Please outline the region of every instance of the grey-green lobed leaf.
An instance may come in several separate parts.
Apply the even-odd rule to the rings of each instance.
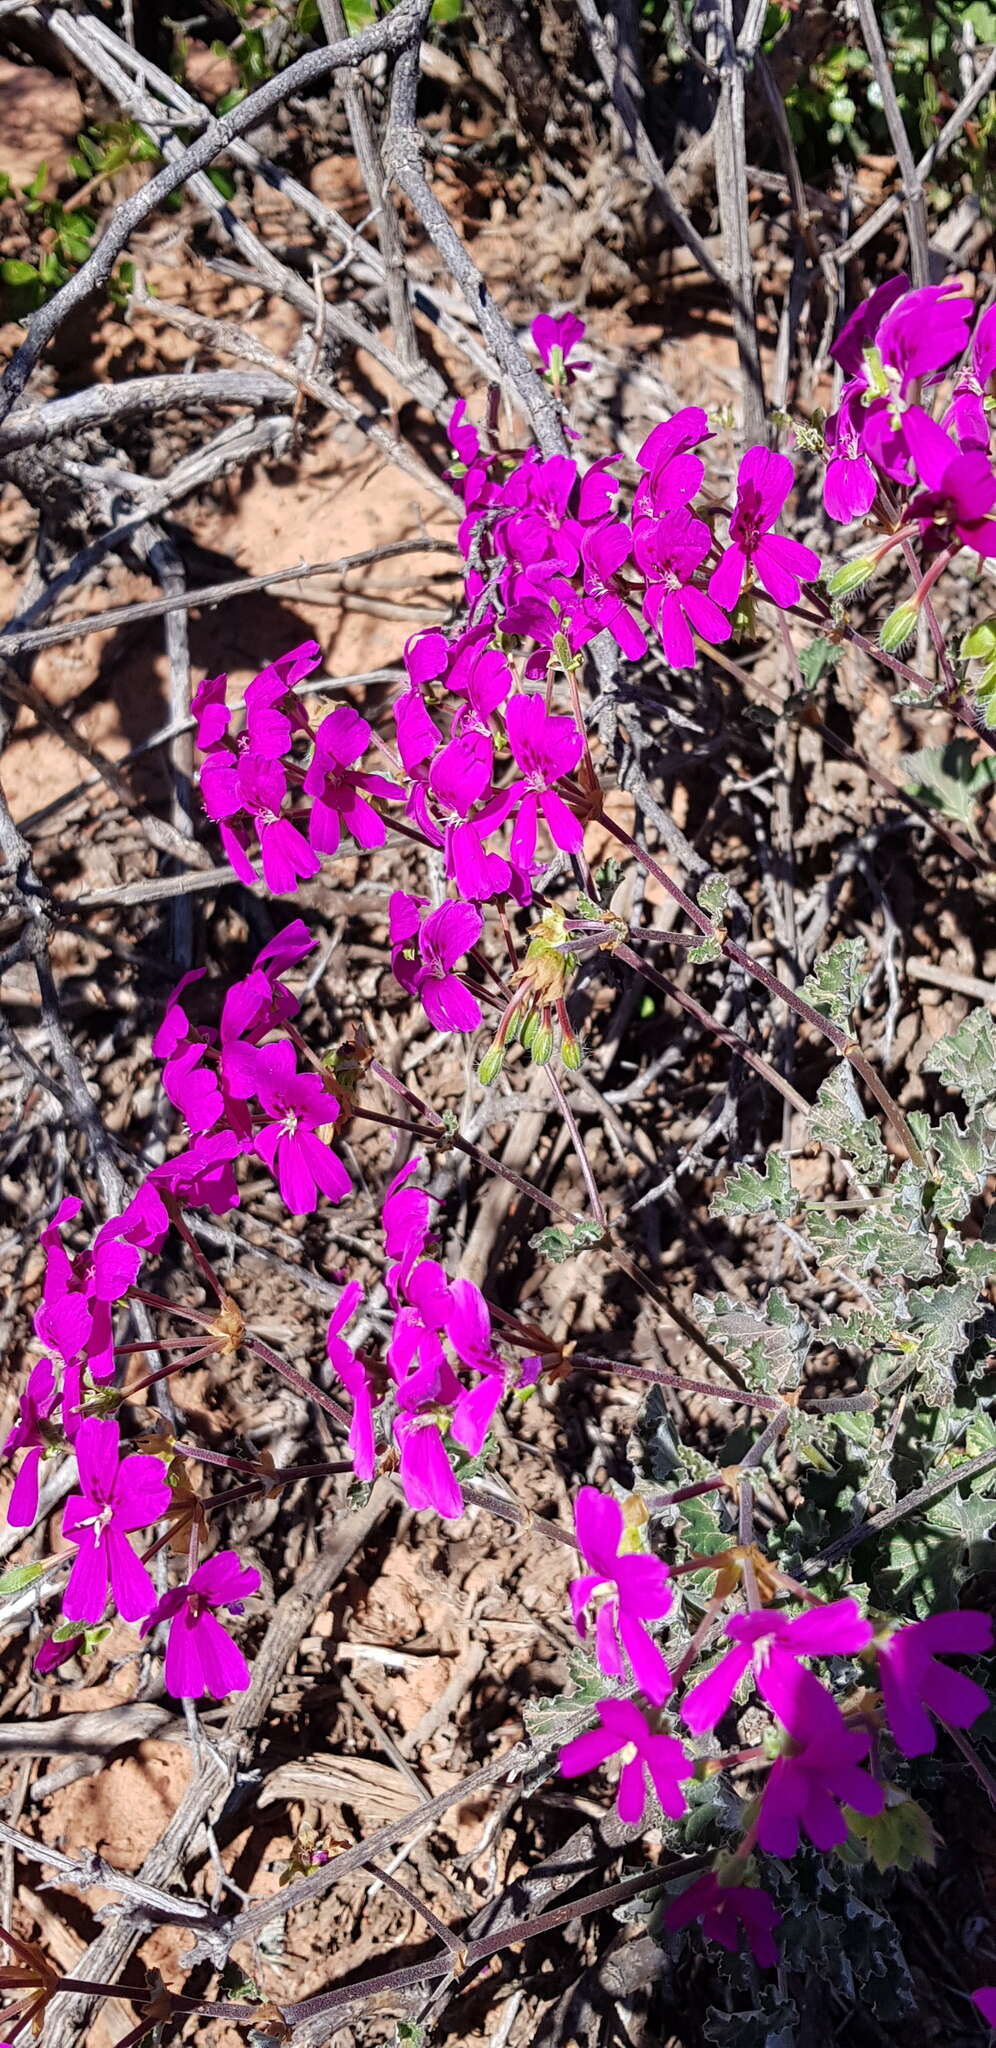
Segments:
[[[905,786],[923,802],[930,804],[958,824],[970,830],[974,829],[976,808],[980,798],[989,793],[996,778],[996,759],[987,755],[980,761],[975,760],[975,742],[955,738],[942,747],[921,749],[906,756],[903,764]]]
[[[910,1125],[925,1154],[931,1161],[935,1186],[932,1198],[932,1212],[940,1221],[953,1222],[964,1218],[996,1166],[996,1128],[989,1125],[981,1112],[972,1116],[963,1128],[949,1111],[933,1126],[922,1112],[911,1112]]]
[[[763,1172],[748,1164],[741,1165],[730,1175],[722,1191],[714,1197],[711,1205],[712,1213],[719,1216],[762,1216],[785,1220],[797,1212],[800,1205],[798,1196],[792,1186],[789,1159],[782,1152],[772,1151],[767,1156]]]
[[[851,1068],[847,1061],[842,1061],[821,1084],[808,1121],[808,1132],[813,1139],[838,1151],[853,1167],[860,1180],[870,1187],[882,1187],[890,1177],[890,1161],[877,1122],[865,1115]]]
[[[694,1306],[697,1317],[727,1358],[741,1366],[751,1386],[765,1392],[796,1388],[800,1382],[803,1364],[815,1337],[809,1322],[781,1290],[773,1288],[762,1304],[741,1301],[721,1293],[712,1299],[696,1296]]]
[[[924,1072],[937,1074],[945,1086],[961,1094],[970,1113],[996,1101],[996,1022],[988,1009],[981,1007],[970,1014],[956,1031],[940,1039],[923,1061]]]
[[[864,939],[837,939],[827,953],[821,953],[799,991],[801,998],[842,1031],[849,1031],[864,977],[863,970],[867,949]]]

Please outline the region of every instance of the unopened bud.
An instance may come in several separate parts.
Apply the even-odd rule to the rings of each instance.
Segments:
[[[480,1085],[487,1087],[492,1085],[502,1071],[504,1060],[504,1049],[500,1045],[492,1044],[479,1062],[477,1076]]]
[[[864,555],[844,564],[826,579],[826,590],[831,597],[846,597],[861,589],[874,572],[876,565],[874,555]]]
[[[732,621],[733,636],[737,639],[754,639],[758,637],[758,629],[756,599],[753,591],[745,590],[737,602]]]
[[[884,652],[894,653],[912,639],[916,631],[918,615],[918,608],[915,601],[911,599],[899,605],[889,614],[880,631],[879,644]]]
[[[534,1031],[529,1049],[531,1058],[534,1064],[545,1065],[551,1057],[554,1045],[554,1033],[549,1025],[537,1022],[537,1026]]]
[[[990,617],[978,623],[962,640],[960,654],[962,659],[980,659],[989,664],[996,656],[996,618]]]
[[[521,1014],[519,1021],[518,1032],[519,1039],[525,1050],[529,1051],[533,1042],[539,1022],[539,1015],[537,1011],[530,1009]]]
[[[584,1055],[584,1049],[582,1041],[575,1037],[563,1036],[560,1053],[561,1060],[564,1067],[572,1071],[576,1071],[580,1069],[583,1063]]]

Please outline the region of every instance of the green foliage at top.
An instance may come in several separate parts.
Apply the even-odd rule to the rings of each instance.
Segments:
[[[0,316],[22,321],[49,299],[90,256],[97,229],[97,213],[87,202],[105,181],[112,181],[127,165],[159,161],[157,146],[135,120],[116,120],[91,126],[79,136],[67,167],[79,186],[66,197],[48,195],[49,165],[42,161],[29,183],[16,191],[9,176],[0,175],[0,202],[6,202],[32,249],[31,257],[6,258],[0,265]],[[132,263],[119,264],[110,288],[112,299],[122,304],[135,279]]]

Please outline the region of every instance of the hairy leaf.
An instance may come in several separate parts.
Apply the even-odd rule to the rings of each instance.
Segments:
[[[798,992],[800,996],[841,1030],[849,1030],[863,981],[863,970],[867,950],[864,938],[838,939],[829,950],[815,961],[812,973],[806,978]]]
[[[971,1013],[956,1031],[939,1040],[923,1061],[923,1071],[938,1074],[945,1086],[961,1094],[969,1110],[973,1112],[996,1101],[996,1022],[988,1008],[979,1008]]]
[[[727,1358],[742,1366],[749,1385],[765,1392],[798,1387],[804,1361],[814,1339],[813,1329],[794,1304],[778,1289],[773,1289],[763,1304],[745,1303],[722,1293],[713,1299],[695,1297],[695,1314]]]
[[[822,1083],[808,1121],[808,1131],[813,1139],[837,1151],[850,1162],[861,1181],[870,1186],[883,1186],[889,1178],[890,1162],[877,1122],[865,1115],[850,1065],[843,1060]]]
[[[904,785],[921,801],[939,810],[956,823],[970,830],[974,829],[977,804],[991,789],[996,777],[996,759],[986,755],[976,763],[974,741],[955,739],[938,748],[926,748],[908,754],[902,763]]]
[[[789,1159],[783,1154],[773,1150],[767,1156],[763,1173],[748,1164],[740,1165],[730,1176],[722,1192],[712,1199],[712,1214],[731,1216],[763,1215],[785,1220],[799,1209],[799,1198],[792,1186]]]

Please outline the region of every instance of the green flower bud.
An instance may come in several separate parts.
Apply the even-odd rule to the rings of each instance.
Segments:
[[[554,1036],[551,1027],[538,1021],[534,1032],[529,1050],[533,1064],[545,1065],[551,1057],[554,1045]]]
[[[989,663],[996,655],[996,618],[991,617],[980,622],[963,638],[960,651],[962,659],[981,659]]]
[[[883,651],[893,654],[912,639],[916,631],[918,615],[918,608],[915,601],[911,599],[899,605],[889,614],[880,631],[879,644]]]
[[[566,1036],[562,1039],[560,1055],[563,1066],[569,1070],[576,1071],[580,1069],[583,1063],[584,1055],[583,1042],[579,1038]]]
[[[861,589],[874,572],[876,565],[875,558],[870,555],[864,555],[844,564],[826,579],[826,588],[830,597],[846,597]]]
[[[480,1084],[485,1087],[492,1085],[501,1072],[504,1061],[504,1048],[494,1043],[483,1056],[478,1066],[477,1077]]]

